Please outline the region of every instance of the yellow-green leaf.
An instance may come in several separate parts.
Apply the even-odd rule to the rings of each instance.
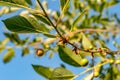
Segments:
[[[71,65],[79,67],[81,66],[81,61],[80,63],[81,59],[81,56],[74,53],[74,51],[71,51],[73,50],[66,46],[65,47],[61,46],[59,46],[58,53],[59,51],[59,55],[61,59],[61,60]]]
[[[41,75],[46,78],[50,78],[53,70],[51,68],[42,66],[40,65],[32,65],[32,66],[35,71],[36,72],[40,75]]]
[[[30,51],[29,51],[28,47],[24,47],[22,50],[22,56],[23,56],[27,54],[29,54]]]
[[[30,13],[33,15],[39,20],[45,23],[46,24],[51,26],[51,24],[48,19],[44,16],[40,14],[36,13],[34,12],[36,11]]]
[[[38,25],[37,27],[35,26],[39,24],[34,20],[32,19],[31,21],[30,17],[28,21],[28,18],[27,18],[23,16],[17,15],[19,16],[16,16],[9,18],[5,20],[3,20],[3,21],[8,29],[11,31],[19,33],[29,33],[27,32],[31,33],[34,32],[38,32],[37,29]],[[35,25],[31,25],[34,24],[35,23]]]
[[[60,67],[59,67],[55,69],[54,70],[50,78],[50,80],[73,80],[74,74],[68,70],[64,68]]]
[[[21,15],[23,16],[19,15],[17,16],[16,16],[9,18],[5,20],[3,20],[3,21],[8,29],[11,31],[19,33],[40,33],[38,32],[42,33],[40,32],[46,33],[42,31],[44,31],[44,30],[37,21],[37,20],[30,16],[26,15]]]
[[[15,53],[13,49],[14,48],[9,48],[7,53],[3,56],[3,62],[6,63],[10,61],[13,57]]]
[[[2,41],[2,45],[6,45],[8,43],[9,39],[10,38],[6,38]]]
[[[29,8],[24,0],[13,0],[15,1],[8,0],[10,1],[6,0],[0,0],[0,5],[2,6],[6,6],[17,7],[29,9]]]
[[[60,0],[61,4],[62,13],[63,15],[66,11],[69,5],[70,1],[71,0]]]
[[[85,35],[84,33],[81,33],[82,37],[82,45],[84,49],[89,49],[93,48],[93,46],[90,41]]]
[[[2,52],[5,48],[5,46],[0,46],[0,53],[2,53]]]
[[[82,12],[81,12],[79,16],[75,19],[73,23],[73,27],[77,25],[82,19],[82,18],[88,11],[88,9],[86,9]]]

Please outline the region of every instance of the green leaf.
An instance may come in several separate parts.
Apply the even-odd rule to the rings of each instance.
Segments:
[[[105,41],[101,40],[97,40],[98,43],[100,47],[104,48],[109,49],[107,45],[106,46]],[[103,35],[101,33],[98,34]]]
[[[42,23],[41,24],[40,22],[39,26],[42,27],[42,31],[47,32],[51,31],[46,27],[46,25]]]
[[[40,65],[32,65],[33,69],[34,67],[35,72],[36,72],[40,75],[41,75],[46,78],[50,78],[51,75],[53,70],[51,68],[42,66]]]
[[[4,23],[9,30],[17,33],[41,33],[48,36],[56,37],[56,36],[49,33],[48,34],[48,30],[49,29],[45,28],[46,27],[38,23],[36,19],[32,17],[25,15],[21,15],[23,16],[19,15],[17,16],[16,16],[9,18],[5,20],[3,20]]]
[[[62,12],[64,14],[66,11],[69,5],[70,1],[71,0],[60,0]]]
[[[69,47],[65,46],[66,47],[59,46],[58,50],[60,58],[61,58],[61,60],[71,65],[79,67],[82,65],[80,65],[81,57],[81,56],[74,53]]]
[[[85,9],[84,11],[80,13],[80,15],[76,18],[78,19],[75,19],[73,23],[73,27],[74,27],[81,21],[83,16],[88,12],[88,9]]]
[[[37,15],[35,12],[31,12],[37,19],[43,22],[48,25],[52,25],[51,24],[48,19],[44,16],[40,14],[37,13]]]
[[[108,79],[115,80],[116,80],[116,75],[113,71],[113,66],[109,66],[111,67],[109,68],[106,75],[105,76],[104,80],[110,80]]]
[[[19,36],[15,33],[4,33],[5,36],[10,39],[10,41],[18,45],[19,44],[21,43]]]
[[[109,20],[108,18],[103,18],[98,21],[104,25],[108,24]]]
[[[25,0],[28,4],[32,5],[32,1],[30,0]]]
[[[107,8],[112,6],[120,2],[119,0],[114,0],[116,1],[110,0],[112,1],[107,2],[104,8]]]
[[[62,6],[60,6],[63,11],[64,6],[66,2],[66,0],[60,0],[60,5]]]
[[[36,33],[44,31],[43,30],[40,26],[38,22],[32,17],[28,16],[23,16],[17,15],[19,16],[16,16],[9,18],[5,20],[3,20],[4,23],[8,29],[14,32],[21,33]]]
[[[0,46],[0,53],[2,53],[2,52],[5,48],[5,46]]]
[[[26,15],[22,15],[23,18],[24,16],[25,20],[26,18],[28,22],[32,24],[31,25],[37,30],[35,31],[42,32],[40,31],[47,32],[50,30],[46,28],[47,27],[43,25],[45,24],[39,24],[37,20],[36,19],[36,18]],[[27,26],[27,25],[26,24],[26,26]]]
[[[29,8],[26,3],[25,0],[11,0],[13,1],[9,0],[0,0],[0,5],[2,6],[6,6],[17,7],[29,9]]]
[[[9,48],[7,53],[3,56],[3,62],[6,63],[10,61],[13,57],[15,53],[13,49],[14,48]]]
[[[5,20],[3,20],[4,23],[9,30],[14,32],[21,33],[27,33],[38,32],[35,26],[31,24],[32,22],[32,20],[30,23],[25,17],[21,16],[15,16],[10,18],[9,18]],[[33,24],[34,23],[38,24],[36,22],[36,21],[33,20]]]
[[[3,46],[7,44],[9,40],[9,38],[5,38],[2,42],[1,45]]]
[[[26,39],[20,40],[21,44],[21,45],[25,45],[27,42],[28,44],[28,42],[30,38],[29,36],[25,38]]]
[[[28,47],[24,47],[22,50],[22,56],[24,56],[28,54],[30,53],[28,52],[30,52]]]
[[[93,46],[90,41],[85,35],[84,33],[81,33],[82,37],[82,45],[84,49],[89,49],[93,48]]]
[[[74,2],[74,8],[77,9],[78,9],[80,4],[79,0],[74,0],[73,4]]]
[[[44,33],[44,35],[50,38],[56,38],[56,35],[51,34],[47,33]]]
[[[52,74],[50,78],[50,80],[73,80],[74,74],[68,70],[64,68],[60,67],[59,67],[55,69]]]
[[[1,1],[8,2],[21,5],[27,6],[26,1],[24,0],[0,0]]]
[[[37,32],[41,33],[48,37],[56,38],[56,35],[54,35],[49,33],[48,34],[49,30],[44,24],[40,23],[37,22],[34,18],[24,15],[25,18],[35,27]]]
[[[31,11],[34,12],[42,13],[38,10],[36,10],[29,7],[29,6],[27,5],[31,3],[30,2],[29,0],[13,0],[15,1],[11,0],[13,1],[9,0],[0,0],[0,6],[4,6],[13,7],[24,8],[31,12]],[[28,3],[28,4],[27,4],[27,3]]]

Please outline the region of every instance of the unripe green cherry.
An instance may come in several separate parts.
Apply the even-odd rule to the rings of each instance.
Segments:
[[[113,64],[114,62],[114,60],[112,59],[110,59],[110,63]]]
[[[116,64],[120,64],[120,60],[119,59],[115,61]]]
[[[95,71],[93,75],[94,77],[98,77],[99,76],[99,72],[97,71]]]
[[[82,60],[81,58],[80,65],[82,66],[86,66],[88,63],[88,59],[84,58]]]

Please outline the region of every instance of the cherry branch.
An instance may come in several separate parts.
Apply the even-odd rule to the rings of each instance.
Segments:
[[[52,26],[56,31],[61,39],[61,40],[63,43],[64,44],[69,44],[74,47],[73,51],[75,51],[76,55],[77,53],[78,55],[77,50],[85,52],[94,53],[100,52],[99,53],[104,51],[106,53],[116,53],[120,52],[120,51],[114,51],[106,50],[106,51],[99,48],[100,49],[94,50],[84,50],[79,48],[74,44],[70,42],[69,41],[68,39],[61,34],[57,28],[57,25],[54,25],[54,24],[49,17],[44,8],[39,0],[37,0],[37,1],[44,13],[47,19],[48,19]],[[74,34],[82,32],[109,32],[116,33],[120,33],[120,31],[116,30],[117,31],[109,30],[95,29],[80,29],[82,30],[78,30],[74,32]],[[59,22],[59,19],[58,20]]]
[[[91,28],[87,29],[89,28],[85,29],[77,30],[74,32],[74,34],[82,32],[107,32],[116,33],[120,33],[120,30],[107,30],[103,29],[105,30],[101,29],[89,29]]]
[[[74,79],[87,72],[93,70],[93,69],[98,67],[99,66],[99,67],[104,65],[111,62],[110,61],[109,59],[108,61],[103,63],[99,65],[94,66],[94,67],[89,68],[82,72],[73,77],[73,79]]]

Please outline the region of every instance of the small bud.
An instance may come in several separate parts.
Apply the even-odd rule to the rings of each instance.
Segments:
[[[71,38],[73,38],[75,36],[73,32],[70,32],[68,37]]]

